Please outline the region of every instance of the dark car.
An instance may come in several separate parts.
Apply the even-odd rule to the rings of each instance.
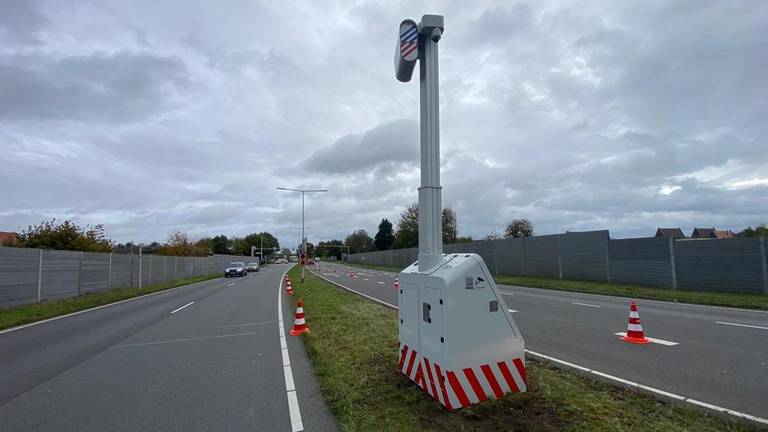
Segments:
[[[225,268],[224,277],[242,276],[246,276],[248,271],[246,266],[244,262],[232,262]]]

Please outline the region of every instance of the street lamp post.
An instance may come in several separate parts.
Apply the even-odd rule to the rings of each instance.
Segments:
[[[278,190],[292,191],[301,193],[302,207],[302,223],[301,230],[302,252],[306,258],[306,238],[304,232],[305,211],[304,198],[306,193],[310,193],[329,192],[325,189],[297,189],[289,188],[277,187]],[[304,266],[302,266],[301,282],[304,282]]]

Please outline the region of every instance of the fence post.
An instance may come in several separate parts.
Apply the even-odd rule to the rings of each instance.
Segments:
[[[112,264],[113,252],[110,252],[109,257],[108,276],[108,290],[112,290]]]
[[[149,255],[149,284],[151,287],[152,283],[152,259],[153,255]]]
[[[606,245],[606,278],[608,283],[611,283],[610,259],[610,239],[608,239]]]
[[[668,239],[670,258],[671,271],[672,279],[672,286],[673,290],[677,290],[678,284],[677,285],[676,267],[676,263],[674,251],[674,240],[671,236]]]
[[[178,276],[178,256],[175,256],[174,259],[174,279],[172,280],[177,280]]]
[[[166,267],[166,256],[163,256],[163,282],[166,282],[167,280]]]
[[[562,279],[563,277],[562,266],[562,257],[561,242],[561,238],[562,237],[558,236],[558,267],[559,279],[563,280]]]
[[[142,249],[140,245],[139,248],[139,252],[138,256],[139,260],[138,271],[138,290],[142,290],[142,272],[143,268],[142,267],[143,262]]]
[[[131,283],[130,287],[133,288],[134,286],[134,255],[132,251],[131,252],[131,264],[130,268],[131,278]]]
[[[39,250],[38,274],[37,299],[37,303],[40,303],[42,299],[42,286],[43,264],[43,249]]]
[[[195,265],[196,257],[192,257],[192,277],[195,277]]]
[[[79,296],[81,295],[82,287],[82,272],[83,256],[84,252],[81,251],[80,254],[79,258],[78,279],[78,284],[77,295]]]
[[[761,266],[762,266],[763,286],[763,293],[768,295],[768,263],[766,255],[766,237],[762,236],[760,238]]]

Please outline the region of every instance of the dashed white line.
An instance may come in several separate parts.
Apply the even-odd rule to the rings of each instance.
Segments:
[[[726,325],[742,327],[751,328],[757,329],[768,330],[768,327],[752,325],[743,324],[735,323],[723,322],[717,321],[716,324]]]
[[[385,282],[379,281],[376,283],[381,284],[385,284]]]
[[[174,310],[170,312],[170,314],[174,314],[194,304],[195,302],[193,301],[189,303]]]
[[[236,283],[231,283],[225,286],[229,287],[236,285],[234,284]]]
[[[584,303],[574,302],[571,304],[578,305],[588,307],[596,308],[600,308],[602,306],[596,305],[595,305]]]
[[[509,309],[507,310],[511,313],[517,313],[518,311],[519,310]]]
[[[668,346],[672,346],[679,345],[679,343],[665,340],[648,337],[646,337],[650,342],[662,345]],[[618,332],[613,334],[620,336],[626,336],[626,332]]]
[[[281,277],[278,286],[278,325],[284,372],[286,387],[286,392],[289,405],[289,410],[292,432],[296,432],[303,431],[303,424],[298,400],[290,362],[290,358],[287,346],[287,342],[285,336],[282,307],[282,289],[285,276],[289,269],[286,270]]]

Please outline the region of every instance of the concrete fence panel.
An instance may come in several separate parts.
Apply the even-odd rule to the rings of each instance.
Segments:
[[[761,240],[757,238],[739,239],[703,240],[674,241],[674,251],[676,264],[678,287],[682,289],[692,289],[725,292],[742,292],[764,294],[764,259],[761,253]]]
[[[42,283],[42,299],[58,299],[76,296],[79,294],[80,286],[80,252],[49,250],[43,252]]]
[[[101,292],[109,290],[109,254],[86,252],[82,252],[82,260],[80,270],[81,281],[80,282],[80,293],[83,294],[91,292]]]
[[[38,277],[39,273],[38,268],[40,252],[38,249],[23,249],[0,247],[0,307],[17,306],[37,301]]]
[[[609,241],[609,249],[611,282],[644,285],[669,288],[673,288],[672,263],[670,252],[670,239],[652,237],[650,238],[618,239]]]
[[[514,239],[497,240],[492,242],[495,246],[495,273],[505,275],[521,275],[525,274],[525,267],[526,261],[524,245],[524,238],[516,238]]]
[[[562,278],[566,279],[581,280],[608,281],[608,248],[609,234],[607,230],[600,231],[580,232],[568,232],[561,237],[560,249],[562,264]]]
[[[541,236],[529,237],[524,239],[525,261],[525,275],[558,278],[561,276],[561,265],[559,252],[561,235],[547,235]]]

